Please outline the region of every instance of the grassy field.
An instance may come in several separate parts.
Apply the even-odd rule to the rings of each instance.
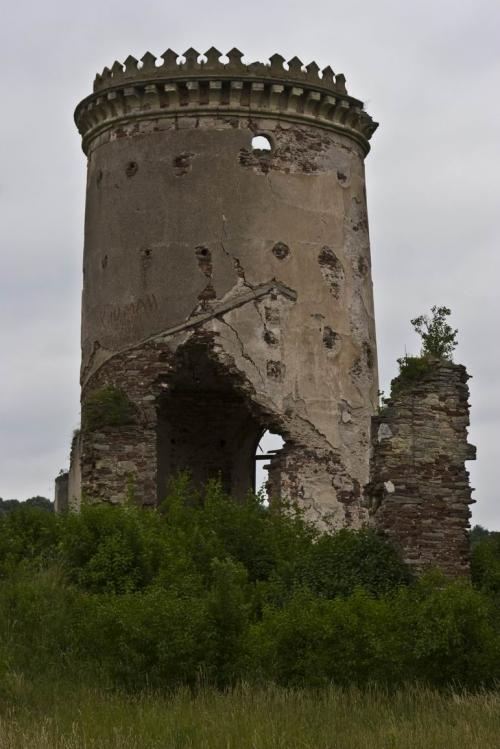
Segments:
[[[402,690],[392,694],[376,689],[361,691],[354,689],[285,690],[273,687],[258,689],[244,686],[226,695],[207,689],[194,697],[187,691],[181,691],[168,698],[147,694],[137,697],[70,686],[51,689],[13,681],[8,700],[0,701],[0,749],[296,749],[308,747],[316,749],[498,749],[500,745],[500,694],[493,692],[470,695],[457,693],[446,694],[424,689]]]

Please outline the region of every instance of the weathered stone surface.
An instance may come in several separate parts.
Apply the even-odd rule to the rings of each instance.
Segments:
[[[170,50],[159,68],[148,53],[141,68],[131,58],[98,76],[94,93],[78,106],[75,116],[88,158],[82,322],[82,406],[89,394],[109,384],[123,391],[134,406],[135,423],[83,431],[78,447],[83,495],[93,501],[123,501],[128,494],[144,505],[161,501],[171,474],[188,467],[197,482],[219,474],[229,490],[240,497],[253,485],[255,447],[265,428],[281,433],[287,445],[271,460],[270,481],[274,492],[300,502],[317,523],[362,525],[368,515],[361,503],[362,487],[367,482],[370,422],[377,400],[376,351],[363,161],[375,126],[358,101],[347,95],[343,78],[327,70],[322,79],[313,65],[303,69],[295,57],[288,71],[275,55],[269,65],[241,65],[241,53],[224,66],[212,48],[204,59],[191,49],[180,66]],[[252,150],[252,137],[263,134],[271,145],[270,151]]]
[[[55,482],[54,512],[63,513],[68,510],[68,472],[66,471],[61,473],[56,477]]]
[[[475,458],[475,448],[467,443],[467,428],[469,424],[468,376],[464,367],[450,362],[432,361],[427,372],[415,380],[395,379],[392,384],[391,398],[381,414],[373,419],[372,436],[371,478],[366,494],[372,525],[385,532],[402,550],[404,556],[418,571],[436,565],[453,576],[468,573],[469,548],[468,533],[470,512],[469,505],[473,502],[465,462]]]

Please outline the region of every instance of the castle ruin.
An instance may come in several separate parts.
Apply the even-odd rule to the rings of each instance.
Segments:
[[[181,59],[170,49],[158,60],[147,52],[139,62],[131,56],[95,77],[94,92],[79,104],[74,115],[88,160],[82,307],[82,429],[73,442],[69,479],[60,492],[59,507],[77,508],[83,494],[87,501],[123,502],[131,492],[139,504],[152,507],[164,498],[169,477],[187,468],[198,485],[217,475],[236,500],[254,487],[256,445],[266,429],[282,436],[285,447],[269,456],[268,494],[299,502],[307,517],[324,528],[361,527],[371,523],[388,532],[415,566],[438,563],[452,573],[467,570],[466,534],[470,493],[464,466],[468,413],[466,376],[450,364],[451,380],[436,368],[444,402],[430,374],[428,418],[435,419],[432,403],[454,402],[435,423],[446,432],[453,459],[442,454],[438,432],[432,487],[448,481],[448,490],[428,498],[426,473],[413,461],[411,489],[406,486],[408,459],[400,439],[416,440],[416,432],[405,433],[405,408],[395,400],[384,424],[378,416],[377,360],[364,168],[370,138],[377,127],[360,102],[347,93],[344,75],[299,60],[273,55],[268,63],[244,64],[237,48],[230,51],[224,63],[214,47],[202,55],[190,48]],[[425,537],[428,501],[446,503],[432,515],[431,531],[455,518],[456,535],[446,536],[450,547],[444,563],[438,553],[439,537]],[[463,482],[458,497],[453,482]]]

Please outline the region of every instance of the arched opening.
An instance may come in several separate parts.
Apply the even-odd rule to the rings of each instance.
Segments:
[[[258,155],[262,155],[268,153],[272,150],[272,145],[271,141],[267,136],[261,135],[257,135],[252,138],[251,145],[252,151]]]
[[[255,473],[255,445],[262,431],[262,427],[251,405],[244,394],[237,374],[227,371],[211,358],[206,346],[201,343],[192,342],[177,351],[175,371],[170,374],[164,384],[164,391],[157,401],[157,494],[159,503],[165,498],[170,478],[182,471],[189,471],[194,486],[201,487],[211,478],[220,478],[224,488],[234,499],[243,499],[247,492],[254,489]]]
[[[285,446],[285,441],[281,435],[266,429],[262,435],[257,446],[255,456],[255,492],[263,491],[268,500],[266,485],[269,477],[268,471],[270,460]]]

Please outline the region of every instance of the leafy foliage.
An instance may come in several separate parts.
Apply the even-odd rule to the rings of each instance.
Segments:
[[[474,542],[472,548],[471,571],[473,581],[476,586],[489,594],[494,595],[500,603],[500,532],[485,532],[481,529],[483,532],[480,538]],[[474,528],[477,537],[478,531]]]
[[[284,608],[267,608],[262,619],[251,628],[251,662],[259,664],[263,676],[283,684],[301,685],[305,683],[319,686],[331,682],[338,684],[397,683],[415,680],[441,685],[456,681],[468,686],[495,680],[499,673],[500,639],[492,624],[491,606],[483,596],[465,583],[445,584],[445,580],[430,576],[409,587],[396,589],[389,594],[377,597],[358,587],[350,596],[321,599],[306,591],[299,591]]]
[[[345,531],[323,535],[305,521],[298,509],[288,505],[266,507],[260,498],[251,495],[242,503],[227,497],[217,483],[209,483],[202,495],[192,491],[186,476],[180,476],[160,509],[142,510],[132,506],[85,505],[79,515],[60,516],[24,506],[0,519],[0,668],[33,677],[50,672],[57,678],[78,678],[87,673],[100,684],[122,684],[126,689],[192,687],[204,681],[224,688],[239,681],[271,680],[287,685],[401,683],[412,679],[441,686],[455,681],[469,686],[488,684],[500,677],[500,638],[495,600],[489,597],[497,584],[493,562],[497,547],[475,552],[474,573],[478,591],[465,582],[450,583],[438,575],[415,581],[394,550],[372,531]]]
[[[415,330],[420,336],[422,340],[421,356],[426,357],[426,356],[435,357],[439,359],[451,360],[453,352],[457,345],[457,329],[453,330],[449,324],[447,319],[451,313],[450,309],[444,306],[439,306],[434,305],[431,309],[431,316],[427,315],[422,315],[411,320],[411,323]]]
[[[429,372],[432,366],[432,361],[425,357],[410,356],[406,354],[397,360],[399,367],[399,381],[392,380],[392,392],[397,391],[399,385],[406,383],[418,381],[422,376]]]
[[[458,330],[453,330],[447,321],[447,317],[451,314],[451,310],[446,307],[432,306],[430,315],[422,315],[411,320],[411,324],[423,340],[419,357],[406,354],[397,360],[399,367],[399,377],[392,381],[392,393],[396,394],[405,384],[417,382],[431,370],[437,360],[444,360],[451,361],[453,351],[457,345],[457,336]]]
[[[33,507],[37,507],[45,510],[49,512],[54,512],[54,503],[50,500],[44,497],[38,495],[21,502],[15,499],[4,500],[0,497],[0,516],[7,513],[22,506]]]

